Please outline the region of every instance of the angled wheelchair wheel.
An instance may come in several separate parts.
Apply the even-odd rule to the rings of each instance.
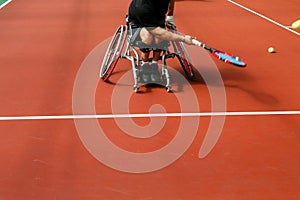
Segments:
[[[100,77],[103,81],[107,81],[109,77],[110,77],[118,61],[121,56],[122,51],[124,44],[126,40],[127,31],[127,27],[123,25],[120,25],[114,34],[109,44],[105,55],[101,65],[100,72]]]
[[[176,56],[178,59],[184,71],[186,76],[190,79],[192,79],[194,76],[193,67],[190,60],[188,53],[183,43],[181,42],[174,42],[173,45],[176,52]]]
[[[192,79],[194,76],[193,67],[188,53],[183,42],[172,42],[173,48],[174,48],[174,52],[180,63],[184,71],[186,76],[190,79]],[[166,25],[167,30],[174,33],[179,34],[177,30],[175,25],[169,24]]]

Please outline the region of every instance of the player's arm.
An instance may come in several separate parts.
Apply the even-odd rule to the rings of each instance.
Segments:
[[[173,14],[174,14],[174,10],[175,0],[170,0],[168,7],[168,10],[166,14],[166,22],[171,24],[174,25],[175,25]]]
[[[185,42],[187,44],[193,44],[192,41],[192,37],[188,35],[181,35],[170,32],[160,27],[156,27],[156,28],[149,30],[151,34],[152,34],[156,37],[162,40],[174,41],[178,41]]]
[[[169,16],[173,16],[174,12],[175,0],[170,0],[167,13],[166,15]]]

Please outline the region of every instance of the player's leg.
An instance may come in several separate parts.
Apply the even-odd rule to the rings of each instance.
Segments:
[[[140,32],[141,43],[145,45],[145,47],[140,47],[142,60],[142,64],[141,68],[142,76],[141,75],[142,81],[146,83],[150,81],[150,77],[151,73],[150,64],[148,61],[149,61],[150,51],[151,44],[153,43],[153,36],[146,28],[142,28]]]
[[[150,64],[151,72],[151,76],[150,74],[151,81],[155,82],[159,82],[161,77],[161,74],[158,67],[158,62],[161,58],[161,52],[165,50],[167,50],[168,46],[169,46],[169,42],[167,41],[162,40],[156,37],[155,39],[154,37],[154,44],[155,42],[153,49],[154,47],[153,56],[153,60],[151,66]]]
[[[153,59],[151,64],[150,65],[150,78],[152,82],[159,82],[160,80],[160,73],[158,67],[158,62],[160,58],[161,54],[161,51],[163,50],[158,49],[157,50],[153,50]]]

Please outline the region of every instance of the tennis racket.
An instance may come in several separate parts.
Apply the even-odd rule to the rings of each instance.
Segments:
[[[194,45],[199,46],[207,50],[214,56],[220,60],[226,63],[227,63],[240,67],[246,67],[246,63],[239,58],[240,57],[234,56],[225,52],[221,51],[218,50],[208,46],[195,39],[193,39],[192,42]]]

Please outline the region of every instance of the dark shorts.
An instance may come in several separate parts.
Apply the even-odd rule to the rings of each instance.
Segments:
[[[167,11],[169,2],[169,0],[133,0],[130,5],[129,10],[129,19],[135,23],[136,24],[142,27],[153,27],[164,26],[165,22],[165,15]]]

